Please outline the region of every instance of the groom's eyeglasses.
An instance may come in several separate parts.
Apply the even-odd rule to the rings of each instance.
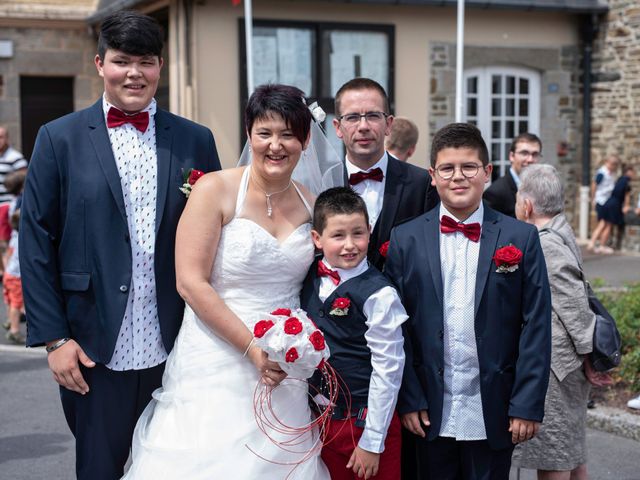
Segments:
[[[470,163],[461,165],[459,168],[463,176],[467,179],[471,179],[475,177],[483,166],[475,163]],[[440,178],[444,180],[448,180],[452,179],[455,173],[457,167],[449,164],[445,164],[435,168],[435,171]]]
[[[360,123],[361,119],[364,118],[368,124],[378,124],[384,121],[388,117],[387,113],[376,111],[371,112],[367,112],[363,114],[353,113],[349,113],[338,117],[338,120],[343,122],[346,126],[354,126]]]

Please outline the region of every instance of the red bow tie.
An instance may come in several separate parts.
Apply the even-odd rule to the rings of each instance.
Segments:
[[[330,277],[330,278],[335,285],[338,285],[340,282],[340,276],[338,272],[327,267],[323,261],[318,262],[317,274],[319,277],[326,276]]]
[[[380,168],[376,168],[368,172],[360,172],[354,173],[349,176],[349,185],[355,185],[367,179],[379,182],[383,180],[384,176],[382,171]]]
[[[446,215],[442,215],[440,229],[441,233],[453,233],[457,231],[462,233],[470,240],[474,242],[478,242],[481,234],[481,227],[480,223],[465,224],[456,222],[454,219]]]
[[[149,115],[148,110],[131,115],[127,115],[115,107],[111,107],[108,112],[107,117],[107,124],[108,128],[112,128],[121,126],[127,123],[129,123],[141,132],[144,133],[148,127],[149,121]]]

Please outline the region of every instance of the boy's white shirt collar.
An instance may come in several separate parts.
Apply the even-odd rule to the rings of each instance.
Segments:
[[[447,215],[455,220],[459,223],[467,224],[476,222],[482,225],[484,216],[484,211],[483,202],[481,201],[477,209],[464,221],[460,221],[456,216],[449,212],[442,202],[440,204],[439,217],[441,221],[443,215]]]
[[[331,266],[323,255],[322,261],[326,267],[338,272],[340,276],[340,284],[344,283],[344,282],[365,272],[369,267],[369,265],[366,257],[356,266],[350,269],[344,269]]]

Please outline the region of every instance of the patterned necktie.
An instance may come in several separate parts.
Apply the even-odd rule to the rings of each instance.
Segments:
[[[330,277],[330,278],[335,285],[338,285],[340,282],[340,276],[338,272],[327,267],[323,261],[318,262],[317,274],[319,277],[326,276]]]
[[[138,130],[143,133],[146,131],[149,123],[149,115],[148,110],[131,115],[127,115],[123,112],[115,107],[111,107],[108,112],[107,117],[107,124],[108,128],[118,127],[128,123],[132,125]]]
[[[458,231],[462,233],[470,240],[474,242],[479,242],[481,231],[481,227],[480,223],[465,224],[456,222],[454,219],[444,214],[441,219],[440,229],[441,233],[453,233]]]
[[[367,179],[379,182],[383,181],[384,175],[382,171],[379,167],[368,172],[364,172],[360,171],[361,172],[354,173],[349,176],[349,185],[355,185]]]

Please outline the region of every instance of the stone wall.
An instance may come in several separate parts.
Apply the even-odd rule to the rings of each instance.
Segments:
[[[540,123],[540,132],[532,132],[539,135],[543,143],[544,161],[557,167],[566,182],[566,212],[570,221],[577,227],[578,217],[578,191],[581,175],[581,160],[582,98],[580,90],[580,47],[573,45],[555,48],[530,48],[483,46],[466,46],[464,54],[464,69],[487,66],[502,66],[523,67],[535,70],[541,74]],[[431,135],[445,124],[454,121],[455,87],[455,70],[456,56],[454,44],[433,43],[430,50],[431,77],[429,122]]]
[[[3,26],[0,32],[0,39],[13,41],[14,54],[12,58],[0,58],[0,123],[8,125],[13,145],[20,150],[20,76],[65,76],[74,78],[74,106],[76,110],[91,105],[102,92],[102,80],[97,75],[93,60],[96,49],[96,44],[86,25],[79,23],[74,23],[67,28],[59,26],[49,28],[42,24],[31,26]]]
[[[633,163],[636,167],[636,178],[632,185],[632,205],[635,207],[640,189],[640,6],[637,1],[623,0],[608,0],[610,10],[600,23],[598,36],[594,44],[594,61],[593,65],[594,77],[592,103],[592,175],[608,155],[617,154],[623,163]],[[626,230],[623,249],[640,252],[640,228],[630,224]]]

